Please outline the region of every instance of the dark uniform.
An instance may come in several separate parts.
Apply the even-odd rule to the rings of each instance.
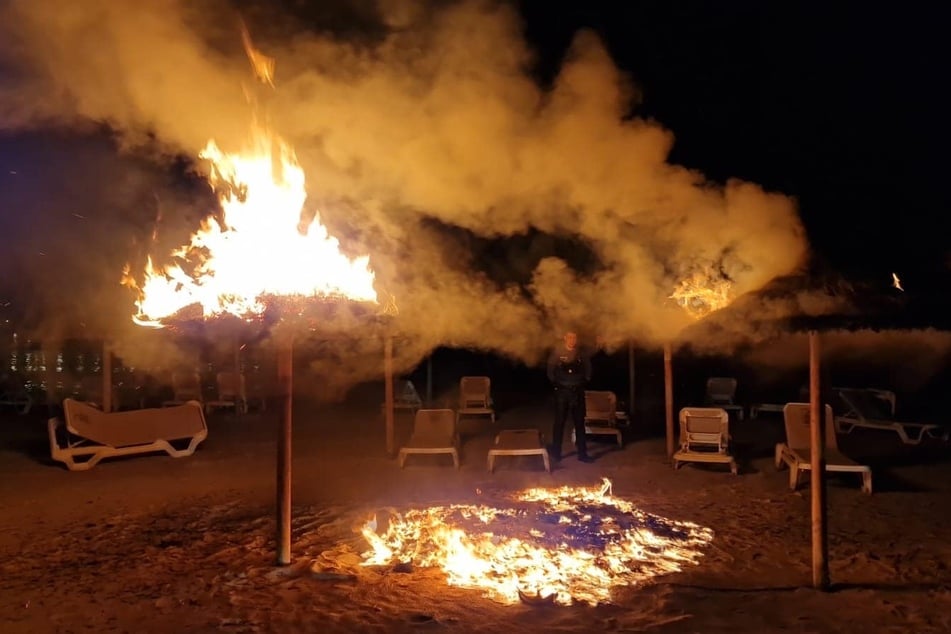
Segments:
[[[560,460],[566,418],[570,415],[574,424],[577,453],[579,460],[588,461],[584,420],[585,414],[585,403],[584,390],[591,377],[591,364],[589,355],[579,346],[570,351],[563,345],[553,351],[548,360],[547,374],[555,389],[555,417],[554,421],[551,453],[554,460]]]

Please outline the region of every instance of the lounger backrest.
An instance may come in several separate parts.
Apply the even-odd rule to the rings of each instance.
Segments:
[[[217,374],[216,380],[219,399],[224,400],[246,399],[246,385],[244,375],[231,371],[222,371]]]
[[[585,390],[585,418],[593,420],[615,421],[617,406],[616,405],[617,399],[615,394],[610,391],[595,391]]]
[[[680,411],[680,422],[681,442],[692,445],[706,445],[719,447],[726,445],[729,434],[729,415],[725,410],[718,408],[687,407]]]
[[[394,391],[395,397],[395,401],[400,404],[416,406],[420,406],[422,401],[412,381],[408,380],[401,380],[396,382]]]
[[[460,383],[460,404],[461,408],[480,407],[488,408],[489,406],[491,383],[489,377],[483,376],[466,376],[461,378]]]
[[[811,444],[810,433],[810,403],[787,403],[783,409],[787,441],[790,448],[794,449],[809,449]],[[826,403],[824,407],[825,415],[825,426],[826,448],[837,450],[837,443],[834,425],[834,417],[832,407]]]
[[[121,447],[145,444],[160,440],[174,440],[192,438],[207,429],[201,405],[196,400],[174,407],[144,409],[110,413],[106,413],[86,403],[68,397],[63,402],[65,422],[70,433],[104,445]]]
[[[414,422],[414,435],[451,439],[455,434],[455,413],[450,409],[421,409],[416,412]]]
[[[893,411],[890,402],[881,396],[876,391],[864,389],[851,389],[843,388],[835,391],[846,408],[860,417],[870,420],[886,421],[892,419]]]
[[[175,372],[172,377],[173,392],[176,400],[202,400],[202,395],[201,380],[198,373],[185,373]]]
[[[711,377],[707,379],[706,392],[707,400],[713,404],[733,404],[734,399],[737,387],[737,379],[730,377]]]

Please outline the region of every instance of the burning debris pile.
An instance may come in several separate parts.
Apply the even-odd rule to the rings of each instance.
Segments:
[[[713,531],[695,524],[670,520],[638,510],[632,503],[611,495],[611,482],[605,478],[601,487],[532,488],[515,495],[516,505],[504,508],[464,504],[415,509],[393,514],[384,529],[375,517],[361,529],[372,549],[363,555],[363,566],[400,565],[443,569],[450,585],[483,590],[486,596],[502,603],[542,601],[565,605],[580,602],[593,605],[610,602],[613,587],[635,585],[662,574],[679,571],[683,566],[697,563],[703,547],[713,539]]]

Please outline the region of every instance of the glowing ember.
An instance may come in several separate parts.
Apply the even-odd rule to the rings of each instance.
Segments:
[[[137,323],[159,327],[162,320],[189,306],[199,304],[205,317],[226,313],[245,318],[262,314],[267,296],[342,296],[354,300],[375,302],[374,278],[366,256],[352,260],[339,251],[339,244],[319,222],[319,214],[307,227],[301,223],[301,212],[306,198],[304,174],[291,148],[259,129],[253,137],[250,151],[245,154],[227,154],[211,141],[199,156],[211,163],[210,185],[218,192],[224,215],[223,223],[207,220],[189,243],[173,252],[174,262],[163,268],[156,267],[150,257],[146,266],[144,283],[138,285],[127,271],[124,283],[139,290]]]
[[[892,286],[897,289],[901,291],[905,291],[904,290],[901,284],[901,281],[897,274],[893,272],[892,274],[892,278],[893,282]]]
[[[732,300],[732,283],[721,276],[714,276],[707,272],[698,272],[679,283],[670,298],[676,300],[679,305],[684,308],[691,317],[699,319],[728,305]]]
[[[713,532],[693,523],[672,521],[637,510],[630,502],[612,496],[610,480],[604,479],[602,487],[564,487],[552,490],[538,488],[526,490],[514,498],[519,503],[514,509],[472,505],[455,505],[414,510],[391,517],[386,531],[378,535],[376,517],[369,521],[361,531],[373,549],[363,555],[365,566],[406,563],[443,569],[450,585],[484,590],[486,596],[506,604],[536,598],[567,606],[578,601],[593,605],[610,602],[613,587],[634,585],[658,575],[679,571],[684,565],[697,563],[701,548],[712,540]]]

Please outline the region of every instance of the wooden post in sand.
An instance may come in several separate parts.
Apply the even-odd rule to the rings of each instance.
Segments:
[[[281,407],[281,422],[277,445],[277,565],[289,565],[291,560],[292,443],[293,365],[293,341],[289,339],[279,344],[277,355],[278,385]]]
[[[384,370],[385,380],[384,411],[386,438],[386,450],[388,455],[393,456],[395,452],[394,423],[393,357],[392,359],[393,347],[392,336],[386,335],[384,341]]]
[[[811,502],[813,587],[822,590],[828,589],[830,583],[828,560],[825,455],[825,428],[826,424],[820,391],[820,345],[818,332],[812,329],[809,333],[809,374],[810,418]]]
[[[102,401],[101,403],[102,411],[107,413],[112,411],[113,407],[112,398],[112,388],[113,384],[112,369],[112,351],[111,344],[108,338],[104,338],[102,348],[102,361],[101,365],[102,377]]]
[[[665,394],[665,418],[666,440],[666,449],[668,458],[672,457],[675,452],[674,421],[673,403],[672,352],[670,343],[664,344],[664,372]]]
[[[433,377],[433,363],[432,352],[428,358],[427,362],[426,391],[426,401],[425,405],[427,408],[432,407]]]
[[[635,359],[634,342],[632,340],[628,342],[628,371],[629,375],[628,396],[628,420],[629,424],[633,425],[634,419],[635,397]]]

